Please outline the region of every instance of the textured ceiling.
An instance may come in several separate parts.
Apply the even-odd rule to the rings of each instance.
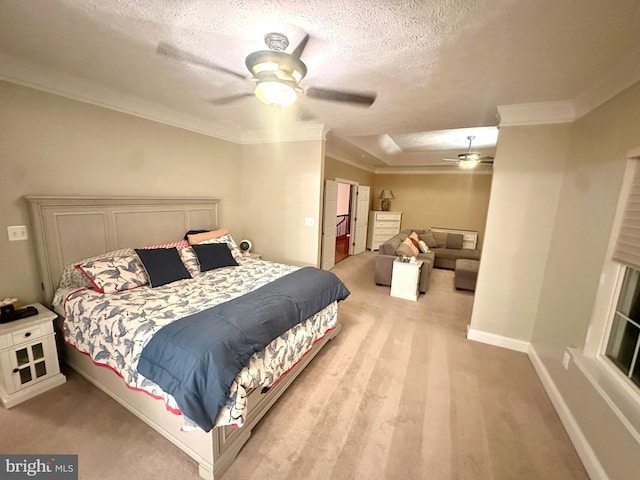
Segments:
[[[605,74],[629,59],[640,46],[640,2],[636,0],[587,1],[583,0],[368,0],[280,1],[222,0],[58,0],[36,1],[5,0],[0,3],[0,59],[4,64],[0,77],[108,105],[117,99],[129,102],[129,111],[154,118],[146,109],[179,119],[174,123],[199,123],[199,130],[229,132],[246,130],[257,131],[276,125],[300,124],[300,112],[314,117],[306,123],[322,123],[331,130],[336,152],[343,141],[355,149],[348,156],[371,167],[431,165],[439,163],[438,157],[467,147],[467,130],[437,136],[426,132],[498,125],[497,106],[576,99],[599,83]],[[275,112],[251,96],[227,105],[213,105],[211,99],[252,91],[253,83],[226,74],[158,55],[155,50],[161,41],[245,75],[244,57],[253,51],[264,49],[263,36],[272,30],[288,35],[292,49],[307,32],[311,37],[302,57],[309,70],[301,85],[378,93],[376,102],[370,109],[306,98],[299,102],[304,112],[291,111]],[[492,153],[496,145],[486,144],[483,151]],[[389,151],[389,146],[399,148],[395,155]]]

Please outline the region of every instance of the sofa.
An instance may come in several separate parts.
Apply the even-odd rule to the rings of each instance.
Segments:
[[[435,260],[434,267],[444,269],[455,270],[456,264],[456,260],[460,259],[475,260],[480,260],[481,250],[463,248],[463,236],[460,234],[441,232],[434,232],[422,230],[414,230],[418,234],[419,238],[423,240],[435,254]]]
[[[455,270],[457,259],[480,260],[481,250],[462,248],[462,235],[443,232],[433,232],[422,229],[406,229],[392,237],[381,245],[375,259],[375,284],[390,286],[392,277],[393,261],[401,255],[398,251],[401,243],[413,232],[417,232],[419,238],[426,243],[429,248],[428,253],[419,253],[416,258],[424,262],[420,277],[419,290],[422,294],[427,292],[431,271],[434,267],[439,268]]]
[[[375,283],[379,285],[391,286],[393,264],[394,260],[400,256],[396,252],[400,245],[410,234],[411,230],[403,231],[381,244],[375,260]],[[432,250],[426,253],[418,253],[417,259],[423,261],[419,282],[419,291],[425,294],[428,288],[431,271],[434,265],[435,254]]]

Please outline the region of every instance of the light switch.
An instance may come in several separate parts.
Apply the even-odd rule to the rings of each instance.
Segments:
[[[28,238],[27,226],[21,225],[23,226],[8,226],[7,228],[9,241],[14,241],[25,240],[29,239]]]
[[[312,217],[305,217],[305,226],[314,226],[314,218]]]

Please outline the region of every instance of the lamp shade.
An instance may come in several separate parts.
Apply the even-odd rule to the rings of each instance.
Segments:
[[[382,199],[395,199],[395,198],[391,190],[383,189],[380,193],[379,197],[377,198]]]

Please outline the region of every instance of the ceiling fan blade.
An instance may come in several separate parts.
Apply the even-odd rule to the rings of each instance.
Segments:
[[[301,56],[306,46],[309,39],[309,35],[307,34],[306,33],[304,37],[301,41],[291,54],[294,57],[300,59]]]
[[[296,107],[296,119],[303,122],[317,120],[317,117],[307,109],[307,108],[300,104],[299,103]]]
[[[159,42],[156,50],[158,54],[173,58],[210,69],[231,75],[240,79],[246,80],[248,77],[214,63],[208,60],[191,53],[182,50],[172,45],[165,42]]]
[[[225,105],[229,104],[246,97],[250,97],[254,95],[253,93],[242,93],[240,94],[232,95],[230,96],[213,99],[210,100],[210,103],[217,105]]]
[[[311,98],[333,101],[343,102],[356,104],[364,106],[369,106],[373,104],[376,99],[376,94],[369,94],[332,90],[311,87],[306,90],[306,95]]]

